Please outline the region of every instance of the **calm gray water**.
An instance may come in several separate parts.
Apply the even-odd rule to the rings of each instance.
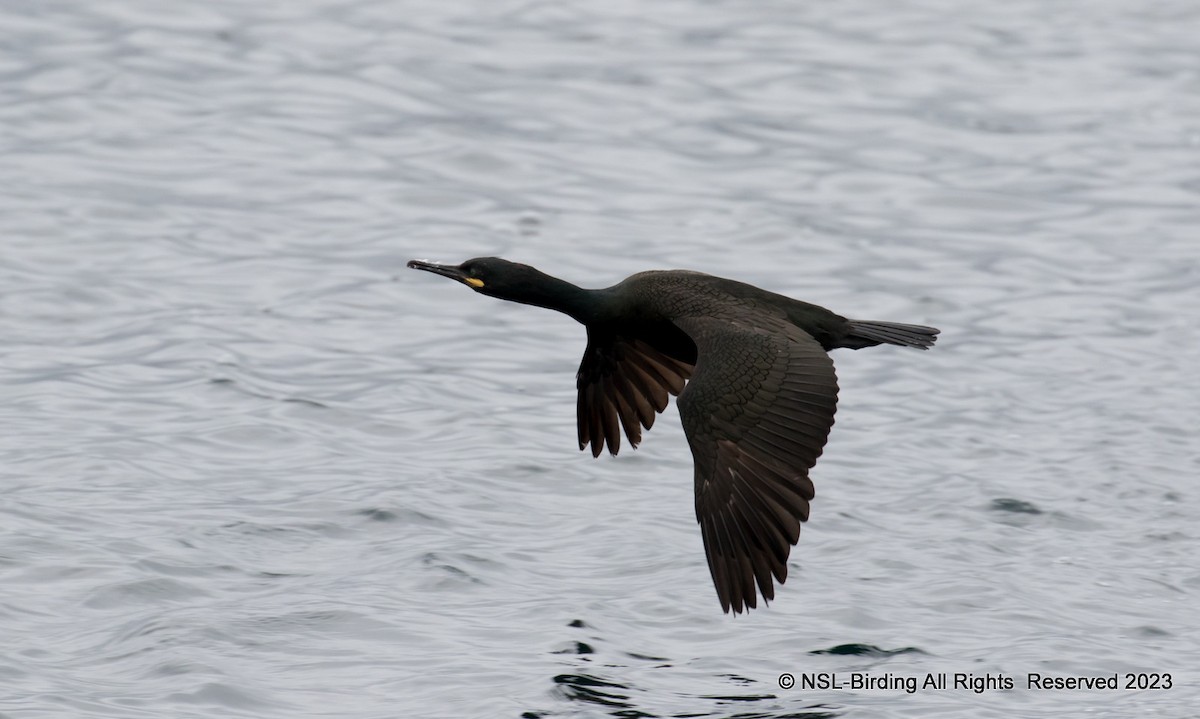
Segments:
[[[0,717],[666,717],[1193,716],[1200,699],[1200,488],[1200,380],[1200,6],[1186,0],[1034,2],[469,2],[318,0],[284,3],[41,0],[0,4]],[[843,398],[831,442],[813,474],[819,496],[776,603],[737,619],[720,614],[692,513],[690,455],[672,407],[636,451],[598,460],[575,450],[573,379],[585,335],[568,317],[492,300],[402,265],[413,256],[454,261],[491,253],[527,262],[586,286],[606,286],[639,269],[681,267],[732,276],[858,317],[937,324],[945,333],[932,353],[886,348],[836,353]],[[1013,679],[1013,690],[780,689],[782,672],[904,677],[960,673]],[[1060,676],[1171,672],[1171,690],[1028,690],[1028,672]]]

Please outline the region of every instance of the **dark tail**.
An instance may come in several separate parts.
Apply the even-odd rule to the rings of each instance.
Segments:
[[[940,330],[932,327],[888,322],[849,320],[849,331],[838,346],[855,349],[883,344],[897,345],[916,348],[924,350],[930,348],[935,342]]]

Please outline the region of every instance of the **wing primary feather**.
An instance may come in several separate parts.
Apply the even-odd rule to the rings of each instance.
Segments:
[[[650,372],[637,363],[630,362],[628,374],[649,401],[657,412],[663,411],[667,405],[669,396],[667,388]]]
[[[733,516],[733,522],[741,532],[744,546],[760,592],[765,600],[769,601],[774,598],[771,570],[767,559],[774,550],[768,546],[770,529],[757,514],[754,504],[742,492],[741,482],[734,480],[732,492],[742,500],[729,503]],[[748,593],[753,594],[753,588]]]
[[[618,424],[617,408],[615,402],[615,390],[608,381],[602,379],[598,389],[601,418],[603,422],[603,429],[610,453],[614,456],[618,454],[620,446],[620,430]]]
[[[731,606],[729,594],[729,584],[725,577],[724,566],[720,556],[719,544],[716,538],[714,524],[711,517],[700,523],[709,568],[723,612],[729,613]]]
[[[661,377],[663,385],[673,394],[677,395],[684,389],[686,379],[691,371],[691,367],[668,356],[658,351],[641,341],[636,341],[634,346],[638,351],[636,359],[650,368]]]
[[[787,524],[779,522],[775,515],[776,509],[771,507],[772,500],[754,493],[746,483],[738,483],[733,486],[734,493],[741,499],[736,505],[749,520],[752,515],[755,526],[754,534],[759,546],[770,553],[781,562],[786,562],[790,548],[787,539]],[[787,516],[785,512],[782,516],[794,523],[795,519]]]
[[[760,501],[773,520],[772,524],[779,533],[779,538],[785,541],[778,544],[776,553],[780,561],[786,561],[789,553],[789,547],[798,541],[800,522],[797,516],[787,510],[782,503],[772,496],[772,492],[762,487],[766,480],[755,477],[753,481],[756,486],[750,490]]]
[[[578,391],[577,404],[577,431],[578,435],[579,449],[582,450],[587,446],[590,435],[590,431],[588,427],[587,390],[586,385]]]
[[[661,388],[664,393],[677,394],[681,391],[684,384],[683,379],[677,372],[669,368],[646,352],[635,352],[630,355],[630,365],[635,366],[648,377],[654,385]]]
[[[593,383],[588,387],[589,401],[589,421],[590,441],[592,445],[591,450],[594,458],[598,458],[603,450],[603,426],[599,406],[599,388],[597,383]]]
[[[738,563],[738,579],[742,588],[742,602],[751,609],[755,609],[757,596],[755,589],[754,564],[749,559],[754,552],[746,536],[733,513],[733,508],[727,508],[724,515],[725,525],[725,531],[729,533],[733,541],[733,551]]]
[[[734,611],[739,613],[744,610],[745,604],[754,609],[755,594],[753,572],[748,560],[748,550],[744,547],[742,538],[735,524],[731,529],[728,512],[718,508],[717,515],[724,547],[726,559],[731,565],[730,576]]]
[[[654,408],[646,398],[643,392],[636,386],[634,381],[623,372],[618,372],[612,375],[620,396],[623,396],[635,413],[634,420],[635,424],[634,428],[640,440],[640,429],[635,425],[639,423],[647,428],[653,424],[655,413]]]
[[[639,445],[641,437],[641,426],[635,409],[632,408],[624,394],[619,389],[616,395],[617,408],[620,421],[631,447],[635,448]],[[615,382],[620,383],[620,375],[614,375]]]

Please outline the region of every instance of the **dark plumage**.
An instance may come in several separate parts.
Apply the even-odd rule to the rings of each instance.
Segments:
[[[586,326],[588,341],[577,376],[577,417],[579,446],[599,456],[606,444],[614,456],[619,450],[622,432],[635,448],[673,394],[678,396],[679,413],[694,457],[696,511],[711,574],[724,612],[756,608],[756,588],[766,601],[774,598],[773,581],[785,582],[790,548],[798,542],[801,521],[807,521],[815,489],[807,474],[821,453],[834,419],[838,386],[829,350],[889,344],[928,349],[940,330],[925,326],[846,319],[824,308],[734,281],[686,270],[640,272],[607,289],[585,290],[527,266],[496,258],[476,258],[453,267],[412,260],[407,266],[455,279],[488,296],[562,311]]]

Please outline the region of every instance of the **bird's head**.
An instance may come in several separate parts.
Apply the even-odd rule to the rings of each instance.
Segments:
[[[456,280],[470,287],[479,293],[507,300],[524,301],[546,276],[533,267],[493,257],[482,257],[468,260],[458,265],[444,265],[418,260],[412,260],[407,263],[407,267],[426,271]]]

